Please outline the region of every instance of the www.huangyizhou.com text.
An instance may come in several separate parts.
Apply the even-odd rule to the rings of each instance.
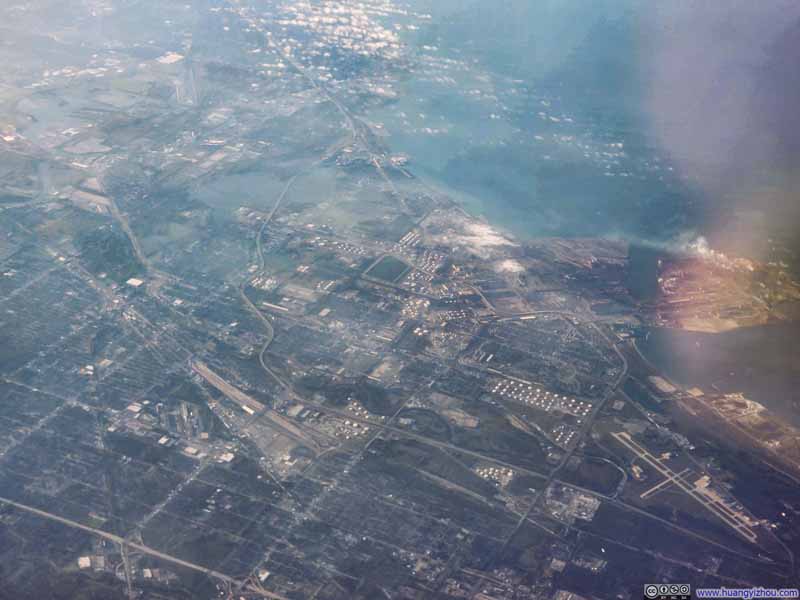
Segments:
[[[783,598],[800,598],[800,591],[796,588],[781,588],[781,589],[757,587],[751,588],[697,588],[695,591],[696,598],[734,598],[747,600],[752,599]]]

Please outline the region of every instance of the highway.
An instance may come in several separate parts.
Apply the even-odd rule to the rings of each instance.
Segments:
[[[617,390],[627,376],[629,368],[628,362],[615,343],[594,322],[586,321],[610,345],[621,360],[623,367],[620,374],[602,399],[593,406],[591,412],[586,419],[575,441],[567,450],[559,463],[546,478],[546,481],[526,512],[521,517],[515,529],[507,536],[501,549],[495,552],[486,562],[485,570],[489,570],[498,556],[502,555],[508,545],[526,522],[535,523],[531,516],[538,506],[546,490],[554,483],[565,484],[557,478],[559,472],[570,460],[579,446],[581,441],[591,429],[595,420],[605,405]],[[497,316],[505,320],[522,320],[533,315],[554,314],[570,319],[576,319],[577,315],[560,311],[536,311],[517,314],[509,314],[501,315],[484,297],[484,301]],[[608,498],[589,490],[583,490],[593,496]],[[471,591],[477,592],[478,584]]]
[[[131,244],[134,254],[139,262],[151,276],[157,280],[153,282],[148,282],[148,285],[153,285],[156,290],[160,283],[166,281],[176,281],[175,277],[154,267],[144,253],[139,242],[138,238],[133,231],[125,214],[121,212],[113,197],[108,196],[110,212],[113,218],[119,222],[121,228],[129,240]]]
[[[162,552],[142,544],[126,540],[121,537],[42,510],[0,496],[0,503],[13,507],[51,521],[57,522],[70,528],[77,529],[113,542],[122,547],[126,547],[161,560],[195,571],[228,583],[264,597],[276,600],[289,600],[284,597],[267,591],[248,584],[243,586],[239,581],[225,574]]]
[[[264,357],[266,352],[274,338],[274,329],[272,323],[250,299],[246,293],[245,288],[250,279],[240,283],[239,290],[239,294],[244,304],[262,324],[266,330],[267,338],[259,352],[259,362],[263,370],[269,374],[278,384],[285,388],[286,386],[280,377],[271,370],[266,363]],[[256,244],[256,252],[259,262],[259,272],[263,273],[265,269],[265,261],[262,248],[262,239],[263,233],[268,225],[274,217],[289,190],[299,175],[295,175],[290,178],[265,219],[262,224],[257,235]]]
[[[259,263],[259,270],[263,272],[265,268],[265,261],[262,249],[262,239],[264,231],[271,221],[281,205],[287,193],[296,180],[299,175],[293,175],[287,182],[284,188],[271,209],[267,216],[262,223],[257,235],[256,244],[256,250]]]

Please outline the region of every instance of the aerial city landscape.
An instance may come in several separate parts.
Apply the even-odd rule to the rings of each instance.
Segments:
[[[556,3],[413,0],[7,0],[0,7],[0,552],[0,599],[64,599],[563,600],[639,598],[646,583],[685,582],[696,588],[792,588],[798,583],[800,544],[800,272],[791,202],[762,200],[789,180],[752,183],[743,172],[726,204],[712,158],[690,173],[695,155],[647,120],[645,78],[631,56],[653,25],[638,2]],[[800,25],[781,21],[795,40]]]

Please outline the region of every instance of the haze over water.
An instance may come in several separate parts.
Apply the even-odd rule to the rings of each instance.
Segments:
[[[545,236],[610,236],[670,249],[702,235],[730,255],[785,262],[799,272],[796,249],[800,209],[793,193],[800,154],[798,118],[789,105],[800,97],[800,80],[787,57],[799,55],[800,5],[780,0],[754,4],[738,0],[722,5],[695,3],[665,4],[624,0],[537,2],[514,0],[499,3],[415,0],[412,9],[431,14],[430,24],[403,39],[417,48],[417,60],[401,86],[396,104],[369,116],[384,123],[391,149],[410,155],[412,171],[460,200],[467,209],[521,239]],[[641,349],[681,383],[744,393],[792,419],[797,417],[793,398],[798,376],[792,332],[769,326],[715,335],[658,330]]]
[[[397,103],[369,116],[385,124],[391,147],[412,157],[414,172],[457,195],[469,209],[520,237],[606,235],[661,243],[705,234],[714,246],[739,255],[792,260],[792,254],[778,245],[792,247],[799,209],[791,193],[798,154],[796,118],[783,97],[800,91],[784,64],[800,21],[800,6],[778,0],[752,5],[738,0],[717,8],[686,3],[664,6],[632,0],[603,0],[596,2],[532,2],[517,0],[499,3],[414,0],[410,8],[431,15],[428,26],[403,34],[404,42],[416,48],[416,59],[399,91]]]

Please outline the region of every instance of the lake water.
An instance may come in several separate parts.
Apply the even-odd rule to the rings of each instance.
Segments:
[[[397,101],[370,113],[369,118],[384,125],[391,150],[409,154],[412,172],[459,200],[465,208],[521,239],[545,236],[612,236],[632,241],[630,288],[636,297],[645,302],[656,295],[659,252],[651,249],[680,235],[707,233],[719,218],[720,199],[702,194],[699,186],[686,182],[652,133],[653,114],[646,107],[653,56],[649,54],[646,29],[642,24],[653,5],[629,0],[602,0],[590,3],[566,0],[483,2],[468,0],[411,0],[411,8],[431,14],[430,25],[404,35],[404,41],[415,48],[416,58],[408,76],[397,84]],[[672,378],[684,384],[746,394],[800,425],[799,376],[796,346],[800,326],[763,326],[714,335],[655,329],[641,350]]]
[[[797,350],[800,337],[800,322],[744,328],[718,334],[688,332],[674,329],[652,329],[646,341],[639,342],[639,348],[648,359],[672,379],[686,386],[698,386],[707,390],[717,389],[726,393],[741,392],[746,396],[761,403],[800,428],[800,354]]]
[[[469,210],[522,239],[544,236],[620,236],[635,239],[662,240],[687,229],[701,227],[704,216],[694,192],[677,178],[667,157],[660,155],[655,141],[649,138],[642,107],[645,86],[641,79],[641,61],[647,59],[639,44],[636,1],[602,0],[597,2],[508,0],[500,3],[414,0],[411,8],[432,14],[430,25],[403,34],[403,41],[415,50],[411,70],[397,85],[397,101],[368,113],[369,118],[384,125],[390,148],[410,155],[412,171],[459,200]]]

